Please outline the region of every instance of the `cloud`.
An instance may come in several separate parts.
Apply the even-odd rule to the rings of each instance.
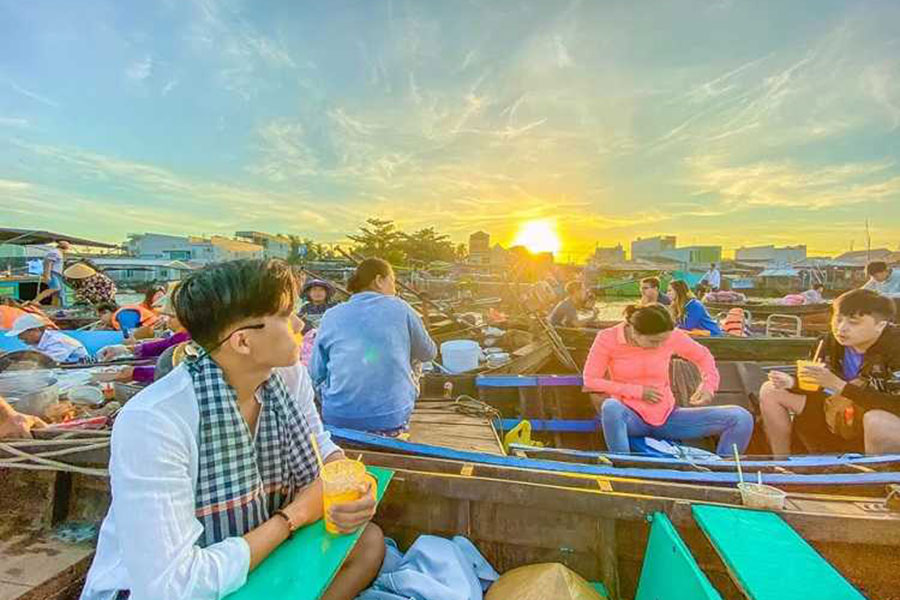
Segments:
[[[864,203],[878,203],[900,199],[900,176],[895,173],[895,162],[850,163],[820,166],[802,166],[792,161],[772,162],[763,161],[742,165],[728,165],[716,156],[698,156],[686,160],[691,176],[689,184],[693,186],[695,194],[711,194],[734,204],[763,207],[768,206],[818,208],[832,208]]]
[[[23,96],[40,103],[53,108],[59,108],[59,103],[45,96],[33,91],[26,89],[8,78],[5,83],[15,92]]]
[[[127,78],[133,81],[142,82],[151,76],[154,66],[153,57],[147,56],[142,59],[132,62],[126,69],[125,73]]]
[[[29,122],[27,119],[16,117],[0,117],[0,127],[12,127],[23,128],[29,126]]]
[[[10,180],[4,179],[0,179],[0,191],[6,192],[17,191],[25,190],[30,188],[31,184],[21,181]]]
[[[165,97],[180,83],[177,79],[172,79],[165,84],[161,91],[161,95]]]
[[[246,101],[257,95],[264,81],[263,76],[274,70],[297,69],[298,65],[283,44],[261,33],[238,11],[215,0],[193,0],[192,5],[195,9],[195,17],[192,21],[190,39],[203,49],[208,57],[219,64],[219,79],[224,87]]]

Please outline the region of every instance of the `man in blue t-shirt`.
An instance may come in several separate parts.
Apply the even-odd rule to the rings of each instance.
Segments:
[[[769,380],[760,389],[760,411],[773,454],[779,456],[790,455],[792,431],[797,431],[802,442],[810,452],[840,452],[865,450],[869,454],[900,452],[900,327],[891,324],[895,310],[892,300],[871,290],[860,289],[845,293],[834,301],[831,334],[824,340],[819,358],[823,365],[804,367],[803,378],[819,387],[816,391],[800,390],[795,376],[779,371],[770,371]]]

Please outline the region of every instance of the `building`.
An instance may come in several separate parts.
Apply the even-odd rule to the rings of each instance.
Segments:
[[[711,263],[720,263],[722,255],[722,246],[686,246],[688,247],[675,248],[662,251],[656,256],[670,259],[687,266],[707,266]]]
[[[650,238],[639,238],[631,242],[631,259],[644,258],[652,258],[658,256],[663,256],[665,251],[676,249],[676,236],[658,236]]]
[[[205,264],[243,258],[264,258],[264,248],[260,245],[218,236],[207,238],[193,236],[187,237],[148,233],[143,234],[130,234],[126,244],[129,254],[137,258],[165,260],[175,260],[197,264]]]
[[[92,258],[92,262],[114,281],[121,288],[135,287],[150,282],[158,282],[179,281],[191,271],[192,267],[184,262],[178,260],[158,259],[146,259],[126,257],[115,257],[111,258]]]
[[[735,261],[739,262],[765,264],[782,265],[788,265],[805,260],[807,257],[807,249],[805,245],[778,247],[771,245],[765,246],[743,247],[736,249],[735,254]]]
[[[894,253],[890,250],[886,248],[880,248],[871,250],[851,251],[840,255],[834,259],[835,261],[865,266],[869,262],[879,260],[889,262]]]
[[[590,260],[594,263],[599,264],[616,264],[624,262],[626,257],[624,247],[619,243],[616,247],[601,247],[597,246]]]
[[[479,231],[470,235],[469,240],[469,253],[467,263],[477,265],[489,265],[491,261],[490,235],[484,231]]]
[[[275,235],[254,231],[240,231],[235,233],[235,237],[244,239],[252,243],[263,247],[263,253],[265,258],[274,258],[286,260],[291,256],[292,246],[290,238],[279,235]]]

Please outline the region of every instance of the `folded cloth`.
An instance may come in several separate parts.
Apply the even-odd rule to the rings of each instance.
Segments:
[[[497,573],[469,540],[459,535],[450,540],[434,536],[426,535],[419,537],[404,556],[392,540],[386,540],[387,549],[383,565],[372,586],[357,597],[357,600],[482,600],[484,593],[492,583],[500,577]]]

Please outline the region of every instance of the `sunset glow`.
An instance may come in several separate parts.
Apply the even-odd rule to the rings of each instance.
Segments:
[[[561,248],[561,242],[557,233],[555,223],[547,220],[538,220],[523,223],[517,233],[515,238],[512,243],[513,246],[523,246],[533,253],[540,253],[545,252],[558,253]]]

